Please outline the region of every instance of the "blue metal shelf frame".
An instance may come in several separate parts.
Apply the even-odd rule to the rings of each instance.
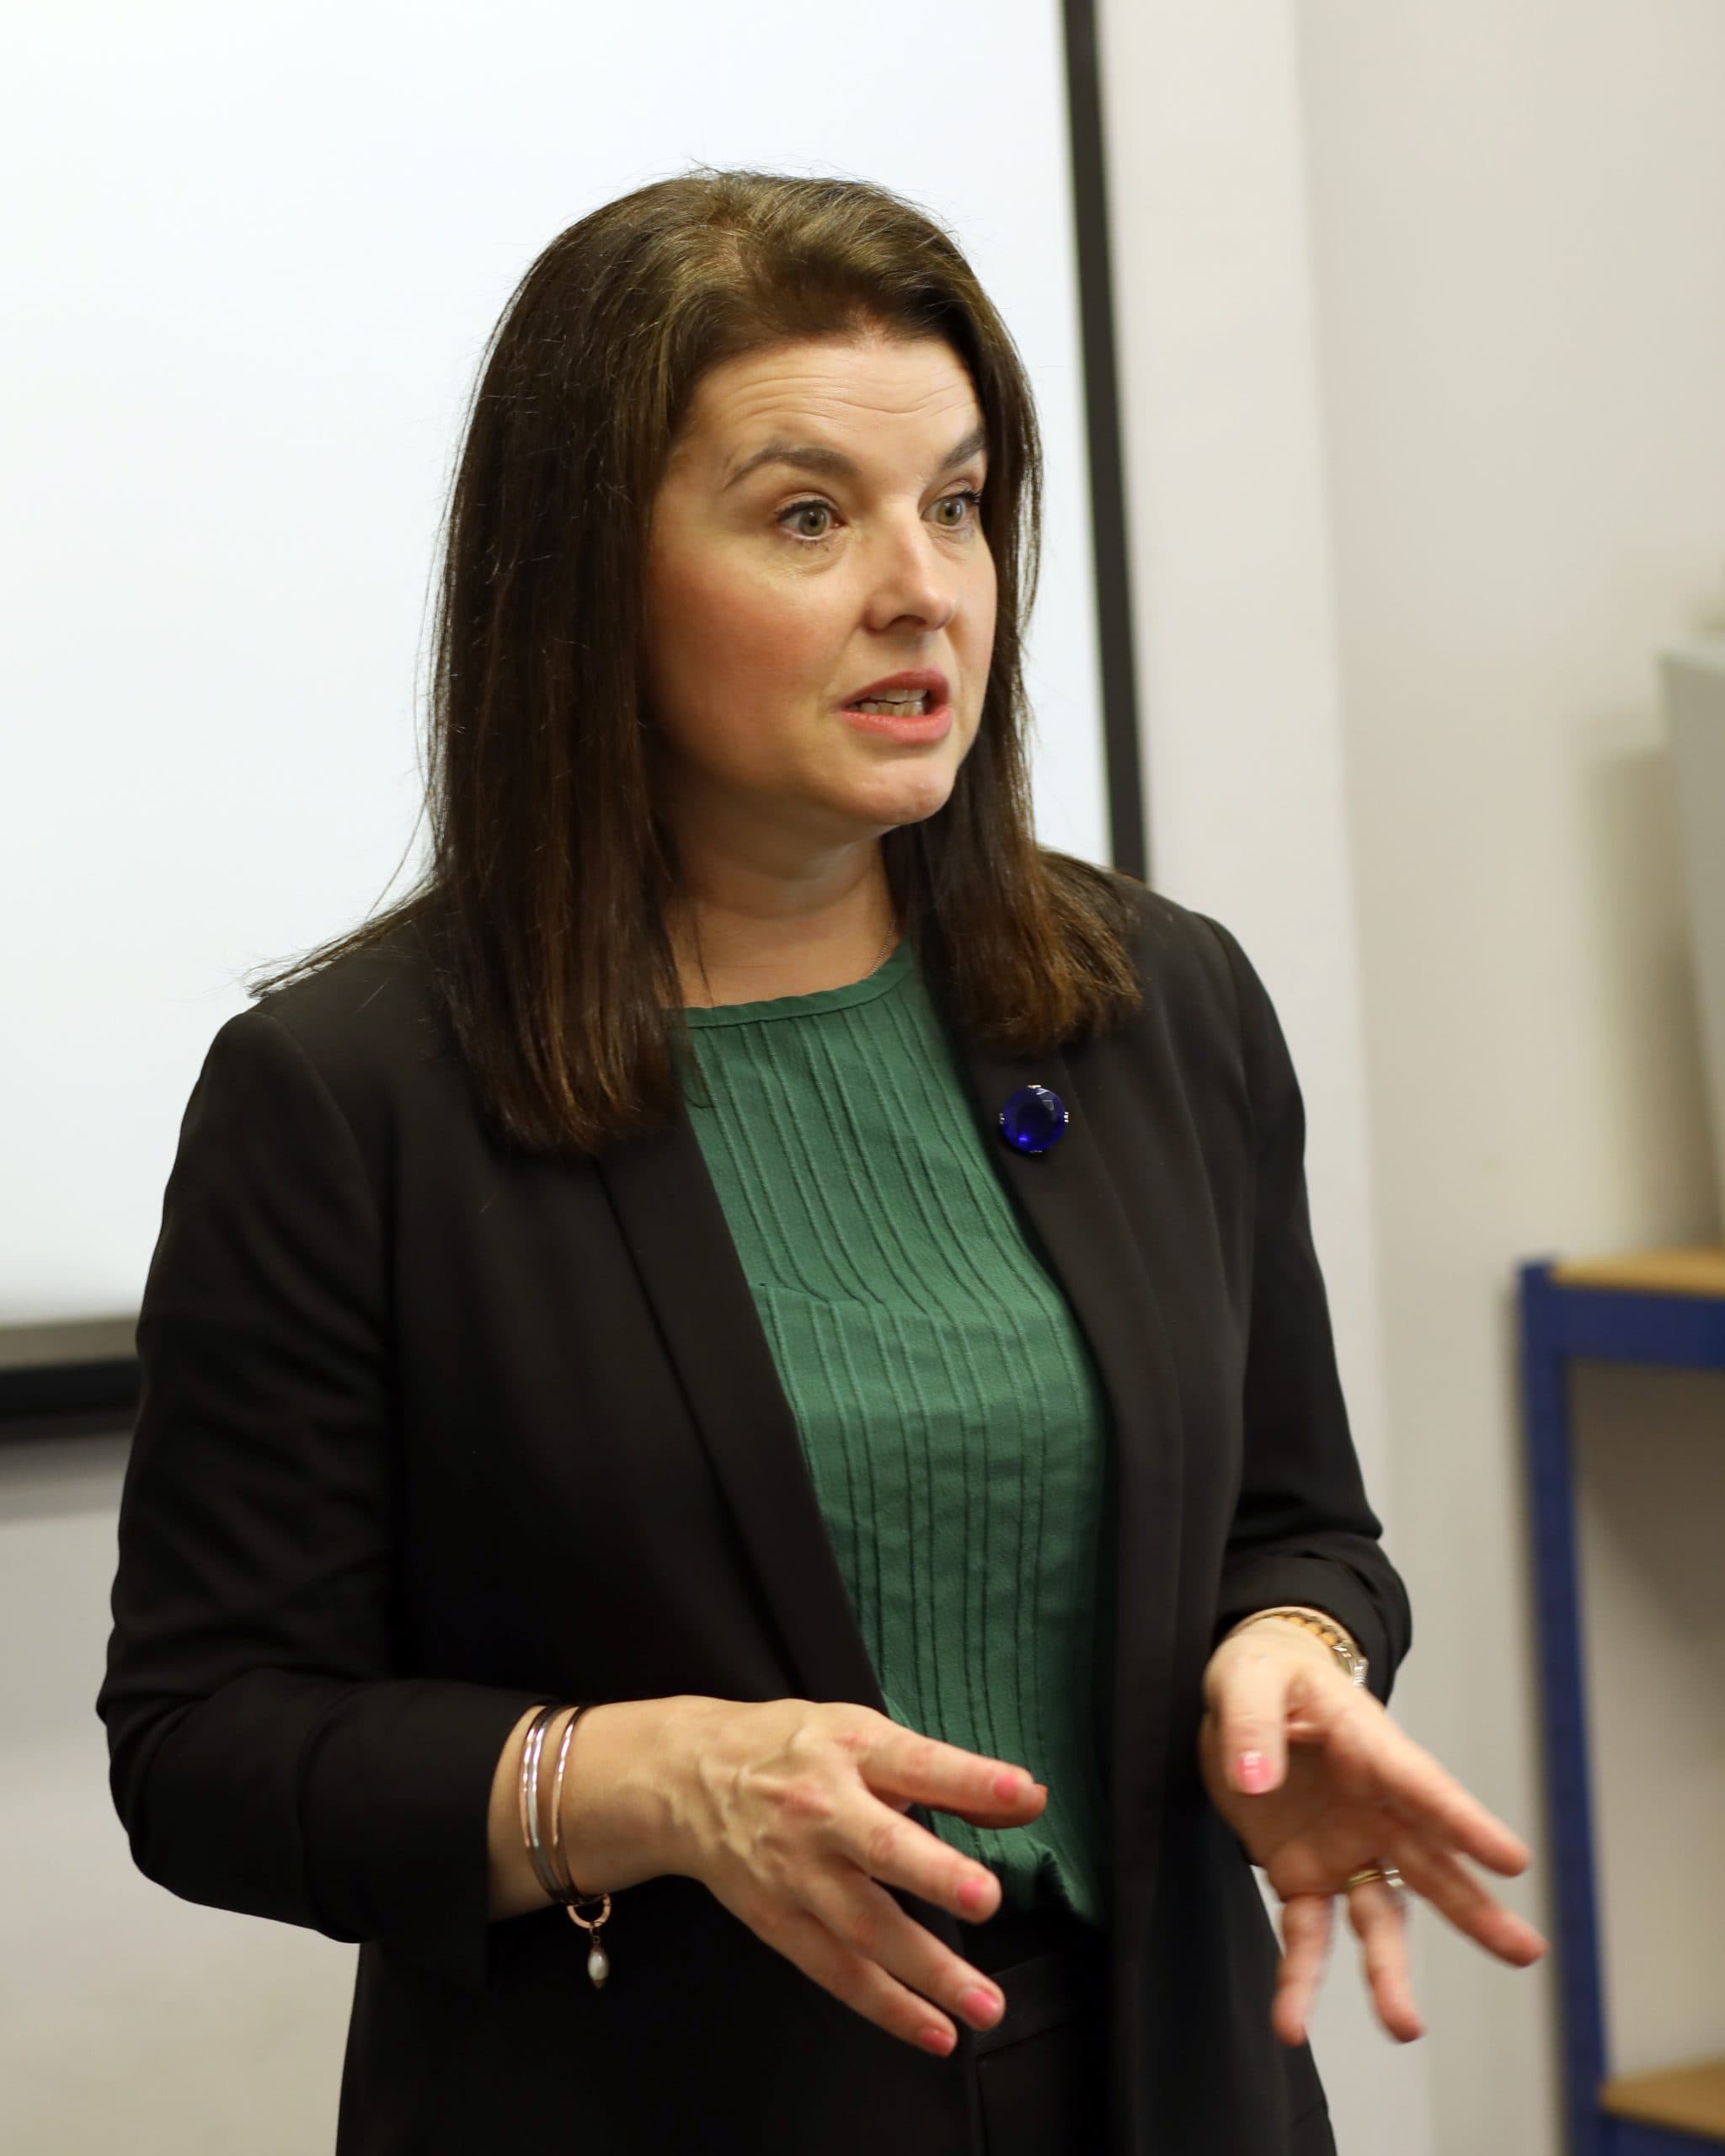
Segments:
[[[1536,1597],[1548,1815],[1552,1838],[1557,1969],[1569,2156],[1721,2156],[1725,2142],[1614,2117],[1599,2107],[1599,2089],[1607,2073],[1594,1865],[1592,1791],[1583,1689],[1580,1604],[1569,1413],[1569,1364],[1581,1359],[1725,1372],[1725,1299],[1559,1283],[1551,1277],[1555,1259],[1525,1262],[1519,1272],[1521,1365]]]

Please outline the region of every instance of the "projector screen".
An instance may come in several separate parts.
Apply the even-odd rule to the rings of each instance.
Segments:
[[[871,179],[911,198],[953,231],[1013,332],[1037,395],[1047,466],[1043,571],[1028,650],[1039,835],[1087,859],[1110,859],[1062,9],[1052,0],[929,7],[896,0],[820,11],[768,0],[626,10],[500,0],[483,8],[318,0],[233,8],[161,0],[144,10],[68,0],[17,27],[7,136],[13,330],[4,347],[10,497],[0,870],[8,1049],[0,1069],[0,1363],[66,1357],[68,1340],[129,1339],[188,1095],[216,1027],[248,1003],[244,975],[296,956],[403,894],[422,865],[420,740],[438,524],[479,355],[515,280],[553,236],[604,200],[697,163]]]

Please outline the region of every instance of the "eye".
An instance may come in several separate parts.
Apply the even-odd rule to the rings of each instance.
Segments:
[[[969,504],[970,514],[969,519],[945,526],[943,529],[958,533],[979,525],[982,490],[967,488],[942,498],[943,502],[959,502]],[[785,526],[788,519],[814,511],[832,515],[831,505],[821,498],[808,498],[788,505],[775,520],[779,526]],[[832,536],[830,531],[815,534],[789,535],[804,547],[825,544]]]
[[[980,522],[980,510],[982,496],[981,489],[966,488],[943,498],[948,500],[968,503],[971,513],[968,523]],[[965,527],[962,523],[948,527],[958,531]]]

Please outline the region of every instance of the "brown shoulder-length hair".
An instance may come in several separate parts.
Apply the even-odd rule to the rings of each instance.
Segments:
[[[645,552],[654,495],[702,376],[728,359],[785,341],[855,334],[945,339],[968,368],[988,430],[990,475],[980,515],[997,576],[996,638],[978,733],[941,810],[883,835],[883,860],[900,931],[941,968],[948,1017],[990,1046],[1029,1054],[1104,1028],[1142,1000],[1127,945],[1134,882],[1035,841],[1027,765],[1021,638],[1039,574],[1041,450],[1030,387],[1011,335],[950,235],[921,208],[865,181],[696,167],[609,201],[547,246],[512,293],[483,357],[446,516],[432,643],[426,792],[432,841],[428,868],[406,899],[248,987],[254,997],[416,924],[448,1019],[487,1111],[506,1140],[537,1154],[580,1155],[657,1127],[675,1111],[689,1042],[669,922],[684,886],[654,781],[654,734],[640,690]]]

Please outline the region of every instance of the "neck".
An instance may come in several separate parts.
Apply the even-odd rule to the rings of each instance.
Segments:
[[[883,962],[898,940],[898,928],[878,850],[841,889],[820,891],[788,879],[733,880],[720,891],[697,889],[687,894],[672,921],[670,931],[686,1004],[702,1006],[813,992],[865,978]]]

